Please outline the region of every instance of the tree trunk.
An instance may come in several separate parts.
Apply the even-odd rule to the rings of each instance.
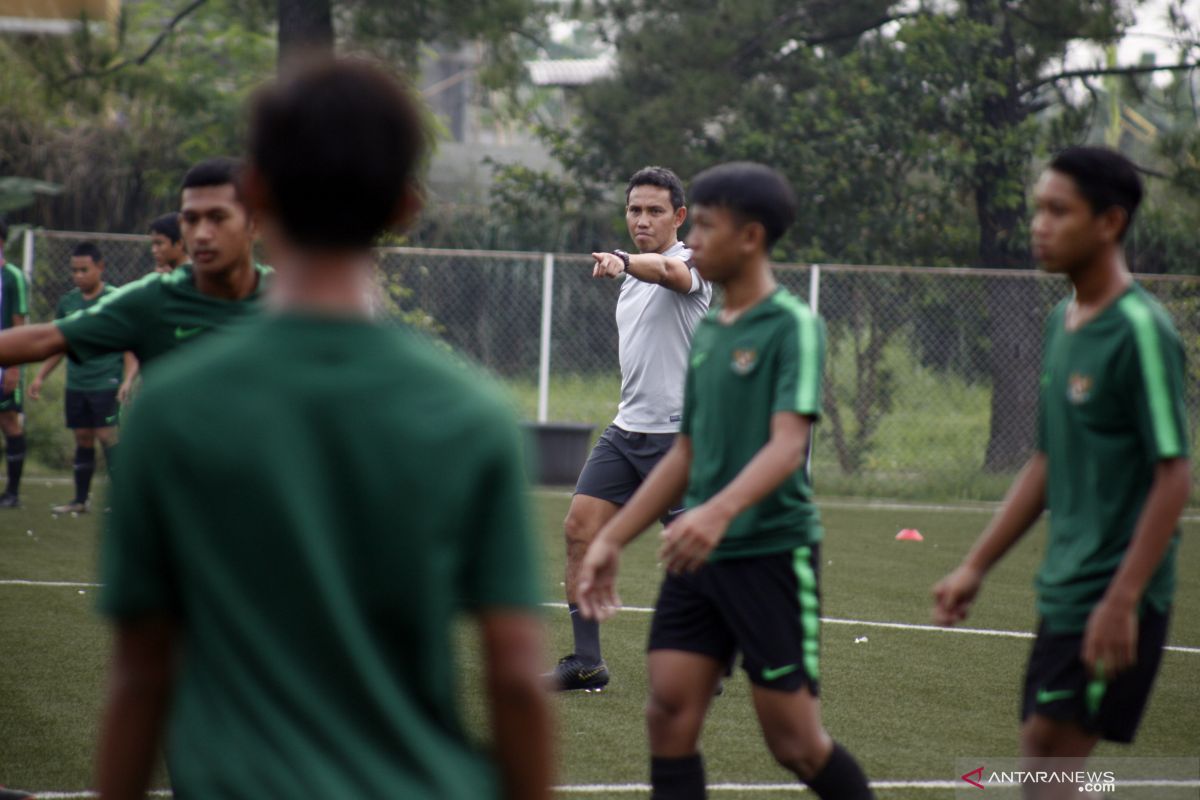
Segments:
[[[316,52],[330,53],[333,49],[334,41],[331,7],[331,0],[278,0],[278,63],[281,67],[291,60]]]

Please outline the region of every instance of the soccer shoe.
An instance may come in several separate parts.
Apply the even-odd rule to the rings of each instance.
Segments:
[[[35,796],[28,792],[0,787],[0,800],[36,800]]]
[[[20,507],[19,497],[15,494],[6,492],[0,495],[0,508],[10,508],[14,509]]]
[[[90,509],[88,502],[80,502],[76,499],[68,503],[56,506],[51,509],[53,514],[87,513]]]
[[[610,681],[610,674],[603,659],[595,664],[587,664],[575,654],[570,654],[560,659],[554,670],[544,675],[554,691],[572,691],[601,692]]]

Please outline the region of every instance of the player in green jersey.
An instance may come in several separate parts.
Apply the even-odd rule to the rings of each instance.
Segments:
[[[151,238],[151,249],[155,264],[154,272],[169,273],[187,261],[187,253],[180,228],[178,212],[173,212],[156,217],[148,227]]]
[[[1068,277],[1074,293],[1056,307],[1047,321],[1043,348],[1036,451],[1019,475],[1002,506],[959,567],[934,587],[936,621],[949,626],[965,618],[987,572],[1031,527],[1045,509],[1051,512],[1048,545],[1036,581],[1040,625],[1026,674],[1020,748],[1026,757],[1084,758],[1101,739],[1131,742],[1145,707],[1163,649],[1174,588],[1179,518],[1189,496],[1190,474],[1184,396],[1184,356],[1179,338],[1165,310],[1131,279],[1121,245],[1143,193],[1135,167],[1121,155],[1105,148],[1075,147],[1056,156],[1037,182],[1032,233],[1034,254],[1047,271]],[[1075,786],[1065,786],[1062,794],[1041,796],[1078,796]]]
[[[238,160],[216,157],[196,164],[184,177],[181,193],[180,226],[193,262],[167,274],[153,273],[124,286],[87,311],[54,322],[30,325],[17,330],[0,332],[0,365],[24,364],[64,353],[77,363],[107,353],[132,351],[143,369],[157,358],[257,311],[260,299],[264,296],[269,269],[253,262],[252,251],[256,230],[241,197]]]
[[[78,363],[68,363],[64,407],[67,427],[72,430],[76,443],[74,462],[75,497],[72,501],[54,508],[54,513],[83,513],[88,511],[90,488],[95,468],[95,444],[98,439],[105,451],[105,460],[110,472],[117,442],[117,425],[120,408],[119,393],[125,388],[136,362],[131,353],[111,353]],[[92,242],[82,242],[74,247],[69,265],[76,288],[64,294],[57,305],[56,318],[61,319],[93,306],[116,290],[103,281],[104,260],[100,249]],[[44,361],[29,389],[30,399],[39,400],[43,383],[63,359],[61,354]]]
[[[580,571],[580,607],[588,617],[604,619],[618,607],[615,586],[621,548],[682,500],[687,511],[665,529],[660,557],[667,570],[656,606],[648,645],[650,696],[646,709],[650,743],[652,796],[656,800],[704,798],[704,769],[698,745],[705,714],[725,665],[740,651],[762,731],[772,755],[823,799],[859,800],[873,796],[856,759],[831,739],[822,726],[819,699],[819,552],[822,530],[808,475],[811,430],[820,412],[824,336],[822,322],[809,308],[775,283],[767,254],[797,214],[795,195],[781,175],[762,165],[739,163],[717,166],[697,176],[691,186],[692,229],[687,239],[701,276],[723,286],[726,304],[700,321],[692,340],[680,433],[671,449],[589,548]]]
[[[110,522],[102,542],[102,610],[116,622],[114,677],[101,737],[98,787],[105,798],[142,797],[165,722],[167,758],[176,796],[202,798],[550,798],[549,704],[539,676],[542,636],[518,429],[498,391],[418,334],[369,319],[375,270],[371,245],[386,228],[411,222],[419,206],[416,178],[425,139],[421,114],[411,96],[386,74],[359,62],[329,62],[298,68],[257,98],[252,111],[246,192],[278,271],[269,314],[220,334],[150,370],[123,431]],[[490,756],[462,728],[455,677],[454,622],[464,611],[478,619],[493,737]]]
[[[23,428],[22,370],[18,368],[0,369],[0,432],[4,434],[7,475],[7,485],[0,497],[0,508],[19,508],[19,491],[26,451],[26,439]],[[0,221],[0,337],[7,331],[19,332],[25,330],[28,314],[28,305],[25,275],[19,268],[6,262],[3,256],[3,248],[8,236],[8,226]]]

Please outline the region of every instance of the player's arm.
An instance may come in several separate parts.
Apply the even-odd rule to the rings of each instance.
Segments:
[[[175,628],[165,617],[158,616],[131,622],[121,622],[117,625],[106,712],[103,717],[97,762],[99,790],[102,800],[123,800],[144,797],[157,751],[168,707],[174,672]]]
[[[627,504],[601,529],[588,549],[580,568],[578,605],[585,618],[603,620],[609,618],[621,604],[616,592],[616,583],[620,551],[654,522],[680,503],[686,490],[692,458],[691,438],[680,432],[672,446],[650,473]]]
[[[780,411],[772,414],[770,438],[730,483],[703,504],[687,512],[664,531],[664,542],[659,555],[666,568],[673,572],[694,571],[704,564],[711,552],[718,544],[734,518],[760,501],[803,466],[807,454],[813,421],[811,417],[788,411]]]
[[[623,259],[613,253],[591,253],[596,262],[593,271],[593,277],[618,277],[624,273],[644,282],[658,284],[682,294],[688,294],[699,288],[699,278],[685,261],[657,253],[630,254],[628,270],[624,264]]]
[[[63,359],[63,354],[58,353],[45,360],[39,369],[29,388],[29,394],[32,399],[40,399],[42,385]]]
[[[140,363],[132,351],[125,351],[123,358],[123,379],[118,390],[118,401],[122,404],[127,404],[132,398],[133,387],[140,370]]]
[[[935,623],[942,625],[952,625],[966,618],[968,610],[980,588],[983,578],[993,565],[1005,555],[1035,523],[1045,508],[1047,461],[1045,454],[1039,451],[1032,456],[1015,479],[1001,506],[972,548],[957,568],[933,587]]]
[[[553,779],[552,724],[551,713],[540,675],[543,655],[541,622],[534,613],[515,611],[485,611],[480,618],[495,759],[499,767],[505,798],[550,799]]]
[[[10,366],[41,361],[57,354],[66,353],[67,342],[58,326],[53,323],[38,323],[0,331],[0,366]]]
[[[1144,590],[1165,555],[1189,495],[1191,478],[1188,458],[1173,458],[1160,461],[1156,466],[1153,482],[1128,549],[1105,594],[1090,616],[1085,635],[1082,659],[1092,671],[1111,677],[1133,665],[1136,660],[1137,630],[1137,609]]]

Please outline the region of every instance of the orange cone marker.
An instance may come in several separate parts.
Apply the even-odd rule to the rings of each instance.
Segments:
[[[924,538],[917,529],[903,529],[894,537],[898,541],[911,541],[920,542],[924,541]]]

